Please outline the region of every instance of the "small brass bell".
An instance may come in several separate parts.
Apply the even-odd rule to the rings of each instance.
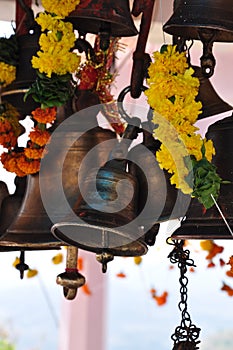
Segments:
[[[138,200],[137,199],[138,184],[136,178],[126,171],[126,167],[127,163],[124,158],[119,158],[120,150],[114,150],[111,155],[118,154],[118,158],[112,158],[107,162],[101,168],[89,170],[81,186],[81,192],[73,209],[77,219],[68,217],[66,221],[56,223],[52,228],[52,232],[55,237],[67,243],[96,253],[101,256],[97,257],[100,262],[105,264],[106,253],[108,255],[107,259],[112,256],[139,256],[147,253],[147,247],[141,238],[143,234],[137,224],[136,217]],[[128,126],[124,134],[128,134]]]
[[[233,134],[233,117],[231,116],[220,120],[209,126],[206,136],[208,139],[212,139],[216,150],[216,154],[213,158],[212,162],[217,167],[217,171],[220,177],[224,180],[230,181],[230,183],[224,184],[221,185],[219,196],[217,200],[217,204],[206,210],[198,201],[195,197],[192,199],[186,215],[186,219],[182,221],[181,226],[173,233],[172,238],[177,239],[232,239],[233,221],[233,205],[232,201],[233,181],[233,150],[232,146]]]

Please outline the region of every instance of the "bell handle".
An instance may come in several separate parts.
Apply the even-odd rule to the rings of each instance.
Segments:
[[[143,80],[147,77],[147,73],[151,60],[149,54],[145,53],[145,49],[151,24],[152,17],[154,4],[155,0],[134,0],[132,11],[132,13],[136,18],[141,12],[142,14],[139,33],[135,52],[133,54],[133,64],[131,76],[131,98],[139,98],[142,91],[141,87],[143,84]]]
[[[203,75],[207,78],[209,78],[214,74],[214,70],[216,63],[216,61],[212,52],[213,47],[213,43],[216,35],[216,31],[212,30],[204,29],[200,29],[198,32],[199,37],[203,44],[203,54],[200,59],[202,71]]]
[[[77,294],[77,288],[73,288],[63,287],[63,293],[64,295],[67,300],[71,300],[75,299],[75,298]]]

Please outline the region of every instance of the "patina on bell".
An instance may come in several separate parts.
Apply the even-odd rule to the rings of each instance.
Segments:
[[[214,35],[214,41],[219,42],[233,42],[233,5],[231,0],[179,0],[175,2],[175,8],[174,12],[168,21],[164,24],[163,28],[165,32],[182,38],[200,40],[200,31],[210,30]]]
[[[112,260],[113,256],[139,256],[147,253],[147,247],[142,238],[143,233],[136,223],[138,197],[138,186],[137,179],[126,170],[127,162],[124,158],[119,157],[120,150],[111,152],[110,160],[105,163],[105,165],[99,168],[91,168],[86,172],[86,176],[82,184],[80,192],[73,210],[78,219],[74,221],[74,218],[68,217],[66,221],[56,223],[52,228],[52,232],[55,236],[68,244],[74,245],[86,250],[94,252],[98,254],[98,260],[105,266],[106,261]],[[112,154],[119,154],[115,159]],[[127,135],[127,128],[125,133]]]
[[[78,191],[78,177],[85,177],[86,173],[85,168],[79,175],[79,168],[82,161],[86,154],[95,146],[103,141],[116,139],[116,134],[110,130],[99,127],[93,110],[85,109],[85,118],[89,120],[90,128],[85,132],[78,132],[79,124],[78,119],[79,113],[77,113],[76,123],[68,130],[62,128],[52,136],[54,142],[47,145],[48,155],[51,161],[46,163],[46,170],[33,175],[28,175],[26,186],[24,193],[16,196],[16,200],[9,201],[7,197],[4,199],[1,211],[0,232],[0,247],[6,247],[6,249],[17,250],[22,249],[26,250],[39,249],[56,249],[65,244],[54,237],[51,233],[51,228],[53,224],[45,209],[43,200],[41,196],[41,181],[53,204],[52,212],[54,217],[58,220],[66,214],[57,192],[57,184],[60,180],[54,170],[58,168],[62,170],[62,186],[68,203],[72,207],[77,199]],[[94,161],[94,166],[101,166],[108,158],[109,152],[103,146],[96,154]],[[70,107],[67,110],[64,106],[58,110],[56,125],[58,127],[60,122],[65,120],[69,114],[65,114]],[[75,140],[70,147],[70,142],[71,138]],[[14,215],[9,215],[14,207]],[[7,205],[3,205],[6,200]],[[80,129],[82,124],[80,120]]]
[[[216,205],[214,205],[209,209],[205,210],[203,206],[196,198],[192,199],[188,210],[186,214],[186,219],[182,221],[181,226],[173,233],[172,238],[177,239],[233,239],[230,230],[233,231],[233,203],[232,199],[233,185],[233,149],[232,145],[233,135],[233,117],[231,116],[216,122],[209,127],[206,135],[207,139],[212,139],[216,150],[216,154],[213,158],[213,163],[217,168],[218,173],[222,179],[230,181],[230,183],[225,184],[221,184],[220,194],[217,200],[217,203],[229,226],[229,229]]]
[[[67,18],[73,24],[74,28],[78,30],[80,34],[85,34],[89,33],[98,34],[106,32],[109,36],[118,37],[124,37],[133,36],[137,34],[138,32],[135,26],[130,13],[129,0],[120,0],[116,1],[108,0],[91,0],[89,1],[85,0],[81,0],[79,4],[73,12],[71,12]]]

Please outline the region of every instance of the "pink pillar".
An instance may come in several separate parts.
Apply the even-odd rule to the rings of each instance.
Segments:
[[[79,271],[85,276],[87,284],[92,294],[90,295],[85,294],[81,287],[78,291],[76,298],[70,301],[63,297],[61,310],[59,340],[58,350],[104,350],[106,347],[106,333],[105,335],[106,327],[105,321],[106,319],[106,289],[107,275],[102,273],[101,268],[101,264],[96,261],[95,254],[79,250],[79,256],[83,258],[83,270]]]

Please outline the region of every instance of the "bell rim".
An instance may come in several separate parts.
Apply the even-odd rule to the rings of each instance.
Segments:
[[[110,232],[120,235],[126,238],[123,234],[123,232],[117,230],[117,229],[106,227],[96,225],[92,225],[83,223],[81,224],[69,222],[61,222],[53,225],[51,229],[52,234],[58,239],[64,243],[62,244],[67,244],[98,254],[105,252],[111,253],[115,256],[140,256],[144,255],[148,252],[148,248],[145,242],[141,241],[138,239],[129,239],[128,243],[122,244],[121,246],[109,247],[97,247],[86,244],[80,243],[71,239],[71,238],[64,235],[58,228],[65,225],[72,226],[76,226],[90,228],[103,231],[105,229]],[[133,250],[134,254],[131,254],[121,251],[121,249],[133,243],[136,243],[141,249],[137,254]]]

